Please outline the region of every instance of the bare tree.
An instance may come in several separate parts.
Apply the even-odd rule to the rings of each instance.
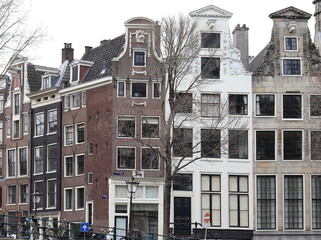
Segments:
[[[38,44],[42,40],[44,35],[43,31],[39,28],[35,28],[27,26],[27,14],[23,4],[23,0],[3,0],[0,4],[0,76],[3,76],[7,71],[10,66],[19,54],[28,47]]]

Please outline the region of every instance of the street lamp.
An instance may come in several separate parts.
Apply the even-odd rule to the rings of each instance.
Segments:
[[[132,177],[131,180],[126,180],[125,183],[126,181],[127,190],[129,194],[130,199],[129,208],[129,221],[128,219],[129,225],[129,235],[131,235],[131,231],[133,227],[132,226],[132,200],[135,194],[139,184],[141,183],[137,181],[136,182],[134,177]]]
[[[41,196],[42,194],[41,195],[37,189],[33,194],[31,194],[33,201],[35,212],[35,217],[37,214],[37,210],[38,204],[39,204],[41,200]]]

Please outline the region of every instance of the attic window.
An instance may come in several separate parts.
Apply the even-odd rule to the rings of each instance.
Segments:
[[[72,82],[77,81],[78,81],[78,69],[79,69],[78,65],[74,66],[73,66],[71,70],[72,70],[71,79]]]
[[[42,89],[46,89],[51,87],[50,84],[51,86],[50,81],[51,80],[50,76],[45,76],[47,77],[43,77],[42,80]]]
[[[145,66],[145,52],[139,51],[135,51],[134,54],[134,66]]]

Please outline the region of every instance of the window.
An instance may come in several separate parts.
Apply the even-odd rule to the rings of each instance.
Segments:
[[[301,60],[299,59],[283,59],[283,75],[301,75]]]
[[[92,155],[93,153],[93,144],[94,143],[90,142],[88,144],[88,155]]]
[[[246,176],[229,176],[229,226],[232,227],[248,227],[249,225],[249,207],[248,184],[248,177]]]
[[[204,48],[220,48],[220,33],[202,33],[201,36],[201,47]]]
[[[68,95],[67,94],[64,98],[64,107],[65,111],[69,109],[70,107],[70,96]]]
[[[311,160],[321,160],[321,153],[320,149],[321,143],[321,131],[311,131],[310,134],[311,153]]]
[[[320,118],[321,114],[321,95],[310,95],[310,116],[314,116],[312,117],[319,116]]]
[[[14,114],[17,115],[20,113],[20,94],[14,94]]]
[[[28,162],[27,159],[27,147],[23,147],[25,148],[19,148],[19,175],[22,176],[27,175],[28,168],[27,163]]]
[[[293,229],[303,229],[303,215],[304,211],[303,198],[303,176],[287,175],[289,176],[284,176],[284,227],[286,230]]]
[[[16,204],[16,186],[8,186],[8,196],[7,200],[8,204]]]
[[[77,124],[76,127],[77,133],[76,137],[77,135],[77,143],[82,143],[86,140],[84,139],[85,137],[85,127],[84,123],[80,123],[82,124]]]
[[[145,52],[142,52],[134,51],[134,66],[145,66]]]
[[[84,155],[77,155],[76,160],[77,158],[76,167],[77,171],[76,172],[77,175],[84,175],[85,170]]]
[[[248,113],[248,97],[247,95],[235,94],[230,94],[229,97],[229,114],[234,115],[247,115]]]
[[[47,206],[48,208],[52,208],[56,207],[56,193],[57,191],[56,180],[48,180],[47,185]]]
[[[153,82],[153,98],[160,98],[161,85],[160,82]]]
[[[257,229],[260,230],[272,229],[276,229],[276,183],[275,176],[267,176],[263,175],[265,176],[257,176]]]
[[[46,188],[46,186],[44,186],[44,182],[42,181],[38,181],[34,182],[34,188],[33,193],[36,193],[37,192],[41,194],[42,193],[44,188]],[[39,209],[43,208],[44,202],[45,201],[40,201],[39,205],[38,203],[37,205],[37,209]],[[33,210],[35,206],[32,206]],[[43,200],[43,197],[42,198]]]
[[[173,180],[173,190],[178,191],[192,191],[193,189],[193,175],[191,174],[186,174],[181,173],[174,175]]]
[[[92,184],[93,182],[93,174],[94,173],[90,172],[88,174],[88,184]]]
[[[134,147],[118,147],[117,150],[117,157],[118,159],[117,164],[117,168],[122,169],[134,169],[135,167],[135,155],[136,155]]]
[[[296,51],[298,50],[297,42],[297,38],[295,37],[286,37],[285,40],[285,50],[291,51],[289,50]]]
[[[189,128],[174,128],[173,135],[173,143],[172,141],[173,148],[173,153],[174,157],[192,157],[193,155],[193,129]]]
[[[20,185],[19,188],[19,193],[20,197],[19,201],[21,201],[18,203],[28,203],[28,185],[26,184],[22,184],[24,185]]]
[[[86,92],[82,92],[82,107],[85,107],[86,105],[86,101],[87,97],[86,96]]]
[[[117,96],[120,97],[125,97],[125,82],[121,81],[120,81],[118,82],[117,83]]]
[[[42,146],[41,147],[37,147],[35,148],[35,152],[34,167],[35,165],[34,172],[36,174],[43,173],[44,161],[44,147]]]
[[[219,117],[220,115],[220,95],[218,94],[201,94],[201,116],[204,117]]]
[[[74,94],[73,94],[70,96],[71,100],[71,108],[74,109],[81,107],[80,106],[80,94],[78,93]]]
[[[256,116],[275,116],[275,95],[271,94],[257,94],[256,97]]]
[[[155,148],[142,148],[141,150],[142,168],[143,169],[159,169],[159,149]]]
[[[73,157],[71,156],[67,156],[69,157],[65,157],[65,176],[72,176],[73,174]]]
[[[23,134],[26,135],[28,134],[28,114],[24,114],[23,117]]]
[[[283,95],[283,118],[286,119],[301,119],[302,117],[302,104],[301,95]]]
[[[10,138],[11,134],[11,122],[10,118],[6,118],[5,120],[6,124],[6,134],[7,138]]]
[[[48,133],[52,133],[57,132],[57,110],[53,110],[48,112]]]
[[[39,136],[44,134],[44,113],[40,113],[35,115],[35,136]]]
[[[15,149],[11,149],[9,150],[8,151],[8,177],[12,177],[16,175],[15,173],[16,167],[16,153]]]
[[[0,96],[0,112],[3,112],[4,104],[4,98],[2,94]]]
[[[65,145],[72,145],[73,143],[73,126],[65,126]]]
[[[221,226],[221,177],[218,175],[202,175],[201,178],[201,207],[202,215],[203,217],[206,213],[210,213],[210,225],[213,226],[217,226],[217,227]]]
[[[201,77],[204,79],[220,79],[220,58],[208,57],[202,57],[201,60]]]
[[[174,109],[176,113],[192,113],[193,103],[193,98],[192,93],[176,93],[175,98],[176,96],[175,103],[175,109]]]
[[[248,132],[244,130],[229,130],[228,132],[229,150],[228,152],[229,158],[242,159],[247,159],[248,157]]]
[[[77,204],[76,206],[77,210],[83,209],[84,207],[85,200],[84,199],[84,187],[77,187],[76,190],[76,204]]]
[[[48,76],[44,77],[42,79],[42,89],[46,89],[51,87],[50,81],[50,77]]]
[[[3,151],[4,150],[0,149],[0,176],[1,176],[5,175],[3,173]],[[1,202],[1,196],[2,198],[1,191],[1,186],[0,189],[0,204]],[[1,203],[0,205],[1,207]]]
[[[256,160],[275,160],[275,142],[275,131],[256,131]]]
[[[20,122],[21,121],[17,120],[13,122],[13,137],[14,139],[18,139],[20,134]]]
[[[220,140],[221,136],[221,133],[219,129],[201,129],[201,157],[206,158],[220,158],[221,156],[221,144]]]
[[[48,157],[47,170],[48,172],[52,172],[57,170],[57,163],[58,149],[57,144],[51,144],[53,145],[48,145],[47,153]]]
[[[312,229],[321,229],[321,210],[320,212],[321,206],[321,176],[319,175],[313,175],[312,177],[311,175],[312,187]]]
[[[77,81],[78,81],[78,67],[79,69],[78,65],[74,66],[73,65],[71,72],[71,80],[72,82]]]
[[[135,117],[123,116],[119,116],[118,119],[118,137],[134,137],[135,135]]]
[[[132,92],[131,97],[135,97],[146,98],[147,96],[147,83],[143,82],[137,83],[139,82],[132,82],[131,85],[132,88]]]
[[[64,201],[65,203],[64,208],[65,206],[65,210],[72,210],[73,206],[72,207],[73,199],[72,200],[73,196],[72,195],[73,189],[65,189],[65,201]]]
[[[159,138],[159,117],[143,117],[142,120],[142,138]]]
[[[283,134],[283,159],[286,160],[302,160],[302,131],[284,131]]]
[[[0,121],[0,144],[4,143],[3,142],[3,121]]]

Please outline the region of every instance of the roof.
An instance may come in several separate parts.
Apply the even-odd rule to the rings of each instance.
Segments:
[[[299,9],[292,6],[291,6],[289,7],[288,7],[270,14],[269,17],[272,19],[280,18],[295,19],[310,19],[312,15]]]
[[[192,17],[207,17],[224,18],[231,18],[233,14],[227,11],[213,5],[209,5],[209,6],[204,7],[194,11],[190,12],[189,16],[190,15]]]
[[[27,69],[28,77],[28,81],[30,89],[30,92],[38,91],[41,87],[41,77],[43,74],[43,72],[35,70],[35,65],[28,63]]]
[[[89,50],[85,52],[85,53],[81,59],[82,60],[92,61],[94,63],[84,78],[82,82],[86,82],[105,77],[112,75],[112,59],[118,56],[123,50],[125,42],[125,36],[124,34],[112,40],[105,41],[99,46],[95,48]]]

